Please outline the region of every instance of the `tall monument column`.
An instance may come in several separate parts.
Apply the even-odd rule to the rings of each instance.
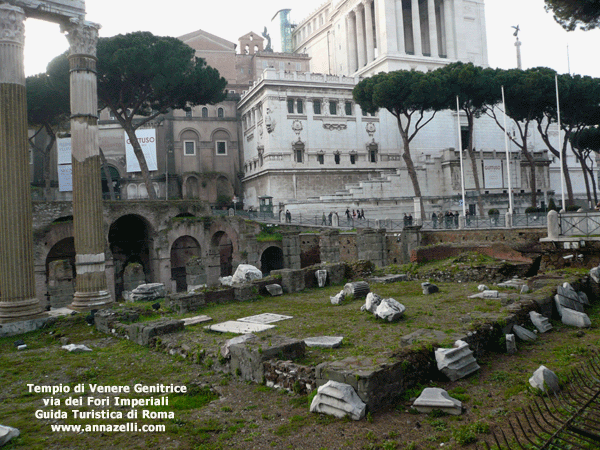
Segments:
[[[23,9],[6,4],[0,4],[0,323],[31,318],[42,312],[42,307],[36,297],[34,272],[32,212],[30,190],[29,150],[27,128],[27,111],[24,64],[24,22],[26,17]]]
[[[430,53],[431,57],[438,58],[439,56],[438,44],[437,25],[434,0],[428,0],[428,22],[430,41]]]
[[[364,21],[364,10],[360,4],[355,8],[356,24],[357,47],[358,57],[358,70],[365,66],[366,62],[365,30]]]
[[[374,60],[374,34],[372,7],[372,0],[365,0],[363,2],[365,13],[365,39],[366,43],[367,63],[368,64]]]
[[[454,39],[454,18],[453,7],[451,3],[452,0],[443,0],[444,15],[445,27],[445,34],[446,52],[448,59],[455,59],[456,57]]]
[[[105,270],[105,241],[102,214],[102,194],[101,189],[98,126],[98,103],[97,99],[96,50],[99,25],[77,19],[71,19],[70,24],[64,27],[70,46],[69,62],[70,66],[71,116],[74,236],[76,255],[76,290],[71,308],[78,310],[87,310],[102,307],[113,302],[108,291]]]
[[[351,14],[348,14],[347,19],[347,24],[348,32],[347,36],[348,48],[348,56],[349,74],[353,74],[358,69],[357,60],[357,48],[356,25],[355,18],[353,18]]]
[[[412,0],[411,5],[412,20],[413,32],[414,54],[416,56],[423,56],[422,46],[421,23],[420,19],[419,0]]]

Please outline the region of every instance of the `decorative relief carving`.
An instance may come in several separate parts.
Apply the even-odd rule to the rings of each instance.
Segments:
[[[374,123],[372,122],[368,122],[366,125],[366,130],[370,138],[372,138],[374,142],[374,134],[376,132],[376,128]]]
[[[24,45],[25,39],[25,29],[24,22],[26,18],[25,14],[22,8],[17,7],[6,4],[0,4],[0,41],[11,42],[22,45]]]
[[[268,133],[271,133],[275,130],[276,122],[271,116],[271,109],[267,107],[264,121],[266,129]]]
[[[347,125],[344,123],[323,123],[323,128],[329,130],[343,130],[347,129]]]
[[[303,126],[301,121],[299,120],[294,120],[293,124],[292,125],[292,130],[294,131],[298,138],[298,142],[302,141],[301,140],[300,137],[300,133],[303,129]]]
[[[82,54],[96,57],[96,49],[98,38],[98,33],[101,26],[95,23],[71,18],[69,25],[61,27],[61,31],[65,32],[70,45],[70,54],[73,55]]]

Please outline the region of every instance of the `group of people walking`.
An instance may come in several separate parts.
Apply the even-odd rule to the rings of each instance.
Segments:
[[[359,209],[355,210],[353,209],[351,213],[348,207],[345,212],[348,222],[352,219],[365,219],[364,210],[365,209]]]
[[[440,228],[458,228],[459,224],[459,213],[457,212],[448,211],[445,213],[441,212],[437,214],[434,212],[431,217],[434,229],[438,229],[438,223],[440,224]]]

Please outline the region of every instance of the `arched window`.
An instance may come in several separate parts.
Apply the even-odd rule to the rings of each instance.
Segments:
[[[204,107],[202,109],[202,116],[203,118],[207,118],[208,116],[208,108]]]
[[[223,118],[224,116],[224,112],[223,108],[219,107],[221,108],[218,108],[218,118]]]

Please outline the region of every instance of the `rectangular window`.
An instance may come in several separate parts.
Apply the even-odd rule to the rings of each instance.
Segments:
[[[317,160],[319,164],[323,165],[324,163],[324,154],[318,154],[317,156]]]
[[[330,101],[329,106],[331,116],[332,115],[337,115],[337,102],[335,101]]]
[[[356,162],[356,155],[354,154],[350,154],[350,160],[351,164],[355,164]]]
[[[461,138],[462,150],[467,150],[469,142],[468,143],[469,137],[468,126],[461,126]]]
[[[186,118],[191,118],[193,117],[192,112],[192,110],[188,110],[190,111],[186,111]]]
[[[297,113],[299,114],[303,114],[303,104],[302,100],[297,100]]]
[[[291,114],[295,113],[294,112],[294,100],[292,99],[288,99],[287,102],[288,113]]]
[[[352,102],[345,102],[345,115],[349,116],[353,115],[353,113]]]
[[[303,150],[301,149],[296,149],[295,152],[295,159],[297,163],[302,163],[303,161]]]
[[[370,150],[369,155],[371,164],[372,163],[376,163],[377,161],[377,151],[375,150]]]
[[[188,156],[192,156],[196,154],[195,147],[195,142],[193,141],[185,141],[183,142],[184,150],[184,155]]]
[[[216,154],[219,155],[227,155],[227,142],[225,141],[216,141]]]
[[[338,153],[336,153],[334,157],[335,161],[335,164],[338,165],[340,164],[340,154]]]
[[[321,102],[322,101],[314,99],[316,100],[313,100],[313,111],[315,115],[320,115],[321,113]]]

